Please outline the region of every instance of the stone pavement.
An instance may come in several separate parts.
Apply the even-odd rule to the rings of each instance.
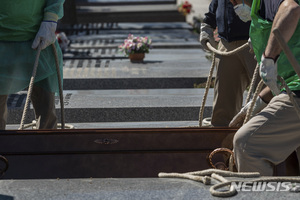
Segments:
[[[109,127],[114,125],[128,127],[140,127],[146,122],[151,122],[151,126],[167,127],[172,126],[198,125],[199,111],[204,92],[203,88],[197,88],[199,84],[204,85],[210,69],[211,61],[207,58],[208,54],[201,49],[197,34],[193,33],[191,26],[184,22],[154,23],[122,23],[110,28],[99,28],[99,24],[80,24],[64,29],[71,41],[70,46],[64,53],[64,83],[65,113],[66,123],[75,124],[76,128],[86,128],[90,126],[94,128]],[[129,34],[133,34],[137,36],[149,36],[153,41],[153,49],[147,54],[143,63],[131,63],[128,58],[118,51],[118,47]],[[9,108],[8,124],[15,124],[7,127],[13,129],[20,121],[27,93],[21,92],[19,94],[11,95],[8,102]],[[210,89],[204,116],[209,118],[212,107],[213,89]],[[33,119],[32,107],[27,118],[27,124]],[[59,117],[59,102],[57,101],[56,107]]]
[[[198,115],[203,95],[203,90],[194,86],[205,83],[211,62],[205,58],[208,54],[201,50],[198,41],[198,36],[193,33],[190,25],[180,22],[158,23],[120,23],[116,25],[94,24],[75,25],[64,28],[71,40],[70,48],[64,53],[64,100],[67,123],[74,124],[76,128],[114,128],[145,127],[182,127],[198,125]],[[219,199],[212,196],[209,191],[210,187],[194,181],[174,179],[142,178],[111,178],[101,179],[92,177],[83,179],[70,179],[0,180],[0,199],[14,200],[57,199],[153,199]],[[117,52],[117,47],[130,32],[136,35],[150,35],[153,39],[153,49],[147,54],[144,62],[139,64],[131,63],[128,59]],[[8,101],[9,110],[8,129],[16,129],[20,120],[26,96],[26,92],[10,95]],[[298,194],[287,192],[257,192],[241,192],[229,199],[296,199]],[[210,89],[204,116],[210,116],[213,93]],[[33,119],[32,107],[29,109],[28,123]],[[59,114],[59,105],[57,101],[56,106]]]
[[[140,178],[136,179],[128,178],[119,179],[115,178],[99,179],[89,178],[91,179],[64,179],[30,180],[0,180],[0,200],[39,200],[43,199],[52,200],[68,200],[72,199],[85,200],[94,200],[98,199],[105,200],[151,200],[155,199],[162,200],[170,199],[175,200],[196,200],[203,199],[207,200],[220,199],[211,195],[209,190],[211,186],[202,184],[202,183],[189,180],[165,178]],[[235,196],[228,198],[233,200],[246,199],[266,200],[269,199],[298,199],[300,194],[287,191],[250,191],[239,191]]]
[[[204,89],[198,86],[204,87],[209,72],[211,61],[207,58],[211,55],[203,51],[198,40],[198,34],[194,33],[193,27],[189,24],[180,20],[175,16],[170,15],[168,22],[164,22],[162,13],[169,10],[173,12],[176,8],[173,0],[163,1],[150,1],[144,2],[139,5],[139,1],[134,0],[130,3],[135,6],[131,8],[114,2],[103,1],[98,3],[105,3],[101,7],[93,6],[87,9],[103,9],[106,4],[115,10],[106,10],[106,13],[121,12],[132,9],[148,9],[157,10],[156,17],[161,18],[161,21],[150,19],[152,17],[144,15],[148,19],[127,23],[124,17],[124,22],[116,21],[116,23],[96,22],[92,23],[88,21],[74,24],[63,24],[59,26],[60,31],[64,31],[70,40],[69,48],[64,52],[64,77],[65,119],[67,123],[74,124],[76,128],[128,127],[141,127],[146,125],[152,127],[172,127],[198,125],[199,110],[203,96]],[[143,63],[131,63],[128,58],[118,51],[118,47],[130,33],[136,36],[149,36],[153,42],[153,49],[147,54]],[[17,94],[10,95],[8,102],[8,125],[8,129],[14,129],[20,122],[26,96],[25,91]],[[210,116],[214,89],[210,89],[204,115],[206,117]],[[205,1],[193,6],[199,12],[203,11],[197,7],[208,7],[209,2]],[[33,118],[33,112],[31,107],[25,123],[29,123]],[[56,103],[58,117],[60,112],[58,99]],[[84,7],[84,3],[77,7],[77,12]]]
[[[153,122],[158,121],[197,121],[204,89],[196,89],[189,88],[185,89],[157,89],[109,90],[64,90],[65,112],[66,123],[82,123],[113,122],[141,122],[149,121]],[[12,124],[18,124],[21,120],[23,108],[23,104],[19,102],[24,102],[26,94],[22,92],[17,95],[11,95],[8,101],[10,106],[9,115],[9,122]],[[212,93],[210,93],[207,100],[207,106],[205,109],[204,117],[208,117],[211,112]],[[33,113],[31,108],[31,112],[28,113],[28,118],[33,120]],[[60,105],[57,99],[56,106],[59,112]]]
[[[77,2],[76,11],[76,18],[77,23],[92,23],[107,22],[111,23],[126,22],[168,22],[178,21],[185,22],[186,18],[177,11],[176,1],[153,1],[155,0],[147,1],[127,1],[93,1]],[[69,20],[72,21],[72,19]]]

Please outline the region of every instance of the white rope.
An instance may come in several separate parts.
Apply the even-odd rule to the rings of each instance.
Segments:
[[[215,53],[212,53],[213,57],[211,66],[208,78],[207,77],[207,82],[205,88],[205,92],[203,97],[202,102],[200,109],[199,116],[199,126],[202,127],[202,123],[203,119],[204,110],[206,102],[206,101],[208,94],[212,79],[214,69],[215,65]]]
[[[37,129],[37,121],[35,120],[34,119],[31,123],[27,124],[24,125],[24,129],[30,128],[35,129]],[[75,129],[75,127],[73,125],[69,124],[65,124],[64,127],[64,129]],[[57,123],[57,128],[59,129],[63,129],[62,126],[62,124],[61,123]]]
[[[20,125],[19,130],[23,130],[24,128],[24,123],[26,116],[29,105],[32,92],[34,81],[35,78],[38,65],[40,53],[41,51],[41,45],[39,45],[37,51],[36,57],[33,69],[32,74],[29,85],[27,96],[24,108]]]
[[[27,94],[26,102],[25,103],[22,116],[20,125],[19,130],[22,130],[29,127],[36,127],[36,121],[33,121],[32,123],[25,125],[24,124],[27,113],[29,106],[30,101],[35,78],[39,60],[40,55],[41,51],[41,45],[39,45],[37,51],[36,57],[31,77]],[[63,129],[65,128],[64,115],[64,108],[63,91],[59,66],[59,62],[57,53],[56,48],[54,44],[52,44],[53,51],[55,59],[56,68],[57,74],[58,83],[59,87],[60,105],[61,105],[61,124],[58,124],[58,128],[59,126],[62,130]],[[69,129],[73,129],[75,127],[71,125],[67,125]]]
[[[231,51],[224,52],[219,50],[215,48],[208,42],[206,43],[209,50],[216,54],[223,56],[229,56],[233,55],[242,50],[248,47],[249,47],[249,43],[248,42],[235,49]]]
[[[245,103],[246,105],[251,99],[251,93],[252,95],[255,91],[254,87],[258,77],[259,77],[259,69],[260,67],[258,63],[257,64],[253,74],[251,82],[248,93]]]
[[[285,182],[300,183],[300,177],[261,177],[259,172],[235,172],[227,171],[216,169],[209,169],[205,170],[193,172],[183,173],[164,173],[162,172],[158,174],[158,178],[175,178],[186,179],[195,181],[200,182],[206,185],[211,185],[214,180],[220,183],[215,184],[210,187],[210,191],[211,195],[218,197],[231,197],[237,194],[237,190],[231,184],[235,182],[244,182],[245,180],[229,180],[223,177],[240,178],[251,178],[251,180],[247,180],[247,183],[264,182]],[[222,189],[222,191],[218,190],[225,187],[228,189]]]
[[[288,46],[285,41],[279,29],[274,29],[273,32],[274,35],[286,56],[293,67],[298,76],[299,78],[300,76],[300,66],[297,60]]]
[[[178,178],[191,180],[203,183],[203,184],[208,185],[212,184],[212,180],[216,180],[222,184],[226,183],[226,187],[228,185],[229,181],[223,177],[229,177],[250,178],[256,178],[260,176],[261,175],[257,172],[252,172],[248,173],[246,172],[240,173],[227,171],[216,169],[209,169],[205,170],[199,171],[184,173],[163,173],[163,172],[158,174],[158,177],[163,178]],[[237,192],[235,188],[231,187],[228,191],[222,192],[216,190],[220,188],[225,186],[218,184],[211,186],[210,191],[213,196],[222,197],[229,197],[235,195]]]
[[[286,91],[289,96],[290,100],[292,103],[299,118],[300,120],[300,108],[293,95],[292,91],[291,91],[282,77],[279,76],[277,77],[278,79],[282,84]]]
[[[211,180],[214,179],[221,183],[213,185],[210,189],[211,195],[219,197],[230,197],[236,194],[238,192],[232,187],[230,187],[229,190],[217,191],[221,188],[231,186],[231,183],[236,182],[242,182],[242,180],[238,180],[229,181],[222,176],[232,175],[233,176],[240,177],[244,174],[236,172],[225,171],[214,169],[210,169],[208,174],[207,170],[195,172],[190,172],[181,174],[179,173],[159,173],[158,176],[162,178],[184,178],[192,180],[196,180],[205,184],[211,183]],[[300,78],[300,67],[298,63],[291,53],[278,30],[274,30],[273,32],[283,49],[294,68]],[[250,181],[246,181],[251,183],[258,182],[287,182],[300,183],[300,177],[261,177]],[[285,82],[282,77],[278,77],[278,79],[282,84],[286,91],[289,96],[292,103],[293,104],[299,118],[300,118],[300,108],[294,98],[293,94],[290,90]],[[244,123],[245,123],[249,120],[252,113],[255,101],[260,91],[263,86],[263,81],[260,81],[259,85],[258,85],[253,97],[253,102],[248,110]],[[209,43],[207,43],[208,48],[213,51],[214,54],[217,53],[221,55],[226,55],[227,52],[219,52],[215,51]],[[252,80],[250,88],[246,102],[250,102],[250,94],[249,94],[252,90],[253,85],[256,80]],[[255,172],[253,173],[247,174],[249,178],[255,177],[260,174]],[[253,78],[256,78],[258,71],[258,66],[257,66],[254,73]],[[199,119],[202,119],[203,112],[200,111],[200,115]],[[205,102],[207,92],[206,91],[203,100]],[[206,83],[210,85],[211,80],[208,80]],[[199,127],[203,123],[199,121]],[[213,71],[214,64],[211,68],[211,71]],[[200,177],[194,177],[198,175]],[[201,108],[202,110],[203,103]],[[293,191],[293,188],[290,190]],[[206,89],[210,87],[206,87]],[[212,72],[209,73],[212,74]]]
[[[56,66],[57,76],[59,88],[59,92],[61,111],[61,129],[64,129],[65,127],[64,110],[64,103],[63,94],[62,81],[60,72],[59,63],[57,52],[55,45],[56,44],[52,44],[53,52],[55,56],[55,60]]]
[[[206,83],[204,96],[203,96],[201,105],[199,113],[199,127],[202,127],[203,116],[205,107],[206,101],[211,83],[214,69],[215,65],[215,60],[216,54],[224,56],[229,56],[239,52],[240,51],[248,47],[249,45],[250,44],[246,43],[239,47],[231,51],[225,52],[220,51],[215,48],[208,42],[206,44],[208,48],[213,54],[212,64],[210,70],[208,78]]]
[[[248,110],[247,111],[243,124],[247,123],[250,119],[252,117],[252,113],[255,105],[256,99],[257,99],[262,88],[264,84],[263,80],[262,79],[259,83],[253,96],[252,101]]]

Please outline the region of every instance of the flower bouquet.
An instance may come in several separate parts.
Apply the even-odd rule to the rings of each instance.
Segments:
[[[185,1],[181,3],[178,7],[178,11],[181,13],[185,16],[191,12],[192,10],[192,4],[191,4],[187,1]]]
[[[146,37],[136,37],[131,34],[129,34],[127,39],[125,39],[123,44],[119,46],[120,51],[124,53],[129,57],[132,62],[140,62],[144,59],[145,53],[149,53],[149,49],[151,49],[152,40],[150,38]],[[136,60],[134,59],[137,57],[140,57]]]

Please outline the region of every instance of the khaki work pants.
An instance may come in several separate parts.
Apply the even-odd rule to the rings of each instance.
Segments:
[[[214,126],[228,126],[233,117],[239,112],[242,107],[243,100],[243,96],[244,92],[250,84],[257,63],[254,58],[254,54],[249,52],[250,48],[249,47],[237,53],[230,56],[222,56],[216,55],[216,71],[214,91],[214,97],[212,117],[211,124]],[[247,42],[246,40],[238,41],[231,42],[229,43],[221,39],[218,49],[222,51],[230,51],[235,49],[241,46]],[[260,79],[261,78],[257,78],[256,86]]]
[[[287,94],[280,94],[272,99],[266,108],[256,115],[248,122],[239,129],[235,135],[233,143],[234,147],[236,165],[239,172],[259,172],[264,176],[273,176],[273,166],[282,162],[293,152],[300,146],[300,120]],[[300,98],[295,98],[298,104],[300,105]],[[299,152],[297,152],[298,160],[299,158]]]
[[[55,94],[51,92],[49,92],[39,87],[35,86],[33,86],[32,94],[31,97],[31,101],[33,105],[35,113],[35,116],[37,120],[37,129],[56,129],[57,127],[57,118],[55,108]],[[4,130],[6,126],[7,120],[7,101],[8,95],[0,95],[0,130]]]

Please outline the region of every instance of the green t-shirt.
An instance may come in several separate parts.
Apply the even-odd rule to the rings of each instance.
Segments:
[[[250,36],[254,51],[258,62],[261,63],[261,57],[266,47],[271,30],[272,26],[272,22],[266,20],[262,18],[259,14],[260,5],[261,1],[259,0],[254,0],[252,5],[251,14],[252,20],[250,28]],[[298,76],[289,62],[284,52],[281,52],[280,56],[277,61],[277,67],[278,75],[284,78],[286,82],[291,90],[300,90],[300,80]],[[300,22],[298,25],[292,37],[288,43],[288,45],[291,50],[299,63],[300,61]]]
[[[5,0],[1,0],[0,7],[0,41],[27,41],[34,38],[44,17],[44,14],[48,12],[56,14],[60,19],[63,15],[63,4],[64,0]]]
[[[32,43],[43,19],[48,20],[49,14],[61,18],[63,15],[63,6],[64,0],[1,0],[0,5],[0,86],[0,95],[5,95],[15,93],[28,87],[29,82],[31,77],[37,51],[31,48]],[[58,92],[58,83],[56,71],[56,65],[55,58],[52,46],[50,46],[43,50],[42,49],[39,59],[39,63],[35,78],[35,85],[39,86],[49,91],[54,92]],[[55,43],[61,75],[62,75],[62,67],[63,63],[61,51],[57,41]]]

